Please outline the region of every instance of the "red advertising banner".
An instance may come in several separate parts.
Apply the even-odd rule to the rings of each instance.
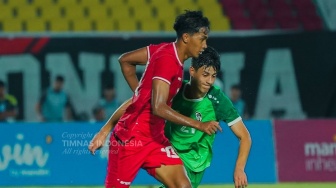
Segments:
[[[275,129],[277,165],[278,169],[278,178],[279,182],[290,182],[294,181],[298,182],[305,181],[336,181],[336,120],[309,120],[291,121],[278,120],[274,121]]]

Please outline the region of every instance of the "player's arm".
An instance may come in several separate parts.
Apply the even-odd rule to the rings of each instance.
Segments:
[[[121,116],[123,115],[127,108],[131,103],[131,99],[128,99],[113,113],[109,119],[96,135],[94,137],[91,141],[89,146],[89,150],[90,150],[92,154],[95,154],[95,151],[100,148],[104,144],[106,139],[108,135],[118,122]]]
[[[45,121],[45,119],[42,113],[42,106],[46,99],[47,92],[46,94],[46,92],[44,93],[43,94],[40,99],[36,105],[35,111],[36,109],[37,116],[40,121]]]
[[[246,174],[245,173],[245,167],[250,150],[251,146],[251,138],[249,133],[247,129],[242,120],[241,120],[231,126],[230,128],[240,141],[239,151],[236,163],[234,174],[234,178],[235,188],[239,188],[239,186],[247,186],[248,183]]]
[[[121,68],[123,74],[126,80],[133,92],[134,92],[138,85],[139,81],[136,74],[136,65],[146,65],[146,64],[148,60],[148,56],[147,47],[144,47],[133,51],[127,52],[123,54],[119,57],[119,61]]]
[[[161,80],[162,79],[153,79],[152,90],[152,99],[151,103],[153,111],[153,114],[167,120],[179,125],[182,125],[191,127],[202,131],[210,135],[215,133],[218,130],[222,131],[221,127],[220,127],[218,122],[213,121],[207,122],[202,123],[202,122],[195,120],[189,117],[183,115],[175,111],[169,106],[168,107],[167,103],[169,92],[170,85],[166,82]]]

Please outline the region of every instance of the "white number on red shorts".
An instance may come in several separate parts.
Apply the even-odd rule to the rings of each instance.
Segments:
[[[172,158],[179,158],[179,157],[176,153],[172,146],[168,146],[164,148],[161,148],[162,153],[163,152],[166,152],[167,156],[167,157]]]

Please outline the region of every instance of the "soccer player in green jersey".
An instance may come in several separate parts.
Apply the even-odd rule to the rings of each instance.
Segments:
[[[239,153],[236,162],[234,173],[234,183],[236,188],[246,187],[248,183],[246,174],[244,170],[251,146],[251,140],[250,135],[237,111],[233,106],[229,98],[218,88],[213,85],[220,67],[220,59],[218,53],[212,47],[208,47],[198,58],[193,58],[191,66],[189,70],[190,74],[190,81],[184,81],[182,87],[173,100],[172,108],[182,114],[202,122],[211,121],[225,121],[240,141]],[[167,122],[166,124],[165,131],[167,137],[184,163],[193,188],[198,187],[203,177],[206,168],[209,167],[212,159],[212,148],[215,137],[215,134],[207,134],[196,129]],[[111,117],[110,119],[92,141],[89,148],[93,153],[104,143],[107,134],[112,128],[119,118],[128,103],[124,103]],[[135,51],[128,54],[125,62],[132,62],[132,67],[136,61],[140,57],[147,55],[146,53]],[[144,65],[146,63],[142,61],[136,64]]]
[[[190,74],[190,80],[183,83],[182,87],[178,93],[174,98],[172,108],[183,115],[191,117],[199,121],[222,121],[226,122],[233,132],[240,140],[240,147],[234,175],[235,186],[243,185],[247,185],[247,178],[244,170],[251,144],[251,138],[240,116],[230,100],[219,88],[213,86],[217,73],[220,69],[220,59],[218,54],[213,48],[209,47],[197,58],[193,58],[191,66],[189,70]],[[182,126],[167,122],[165,129],[166,136],[169,140],[184,163],[189,177],[191,181],[192,187],[196,188],[200,184],[206,168],[209,167],[212,159],[212,148],[215,137],[215,134],[210,135],[190,127]]]

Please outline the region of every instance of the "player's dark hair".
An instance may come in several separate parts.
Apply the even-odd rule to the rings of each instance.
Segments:
[[[204,17],[202,12],[200,11],[195,11],[185,10],[185,13],[178,16],[177,17],[175,20],[174,26],[173,27],[176,32],[178,38],[180,38],[183,34],[184,33],[188,33],[192,35],[193,34],[199,32],[199,29],[203,27],[205,27],[209,29],[210,31],[210,23],[207,17]]]
[[[204,66],[208,67],[212,67],[214,68],[216,72],[220,71],[220,57],[217,51],[213,48],[209,46],[196,58],[192,58],[191,66],[197,71],[199,68]]]
[[[60,82],[64,82],[64,77],[60,75],[57,75],[55,79],[55,81]]]

